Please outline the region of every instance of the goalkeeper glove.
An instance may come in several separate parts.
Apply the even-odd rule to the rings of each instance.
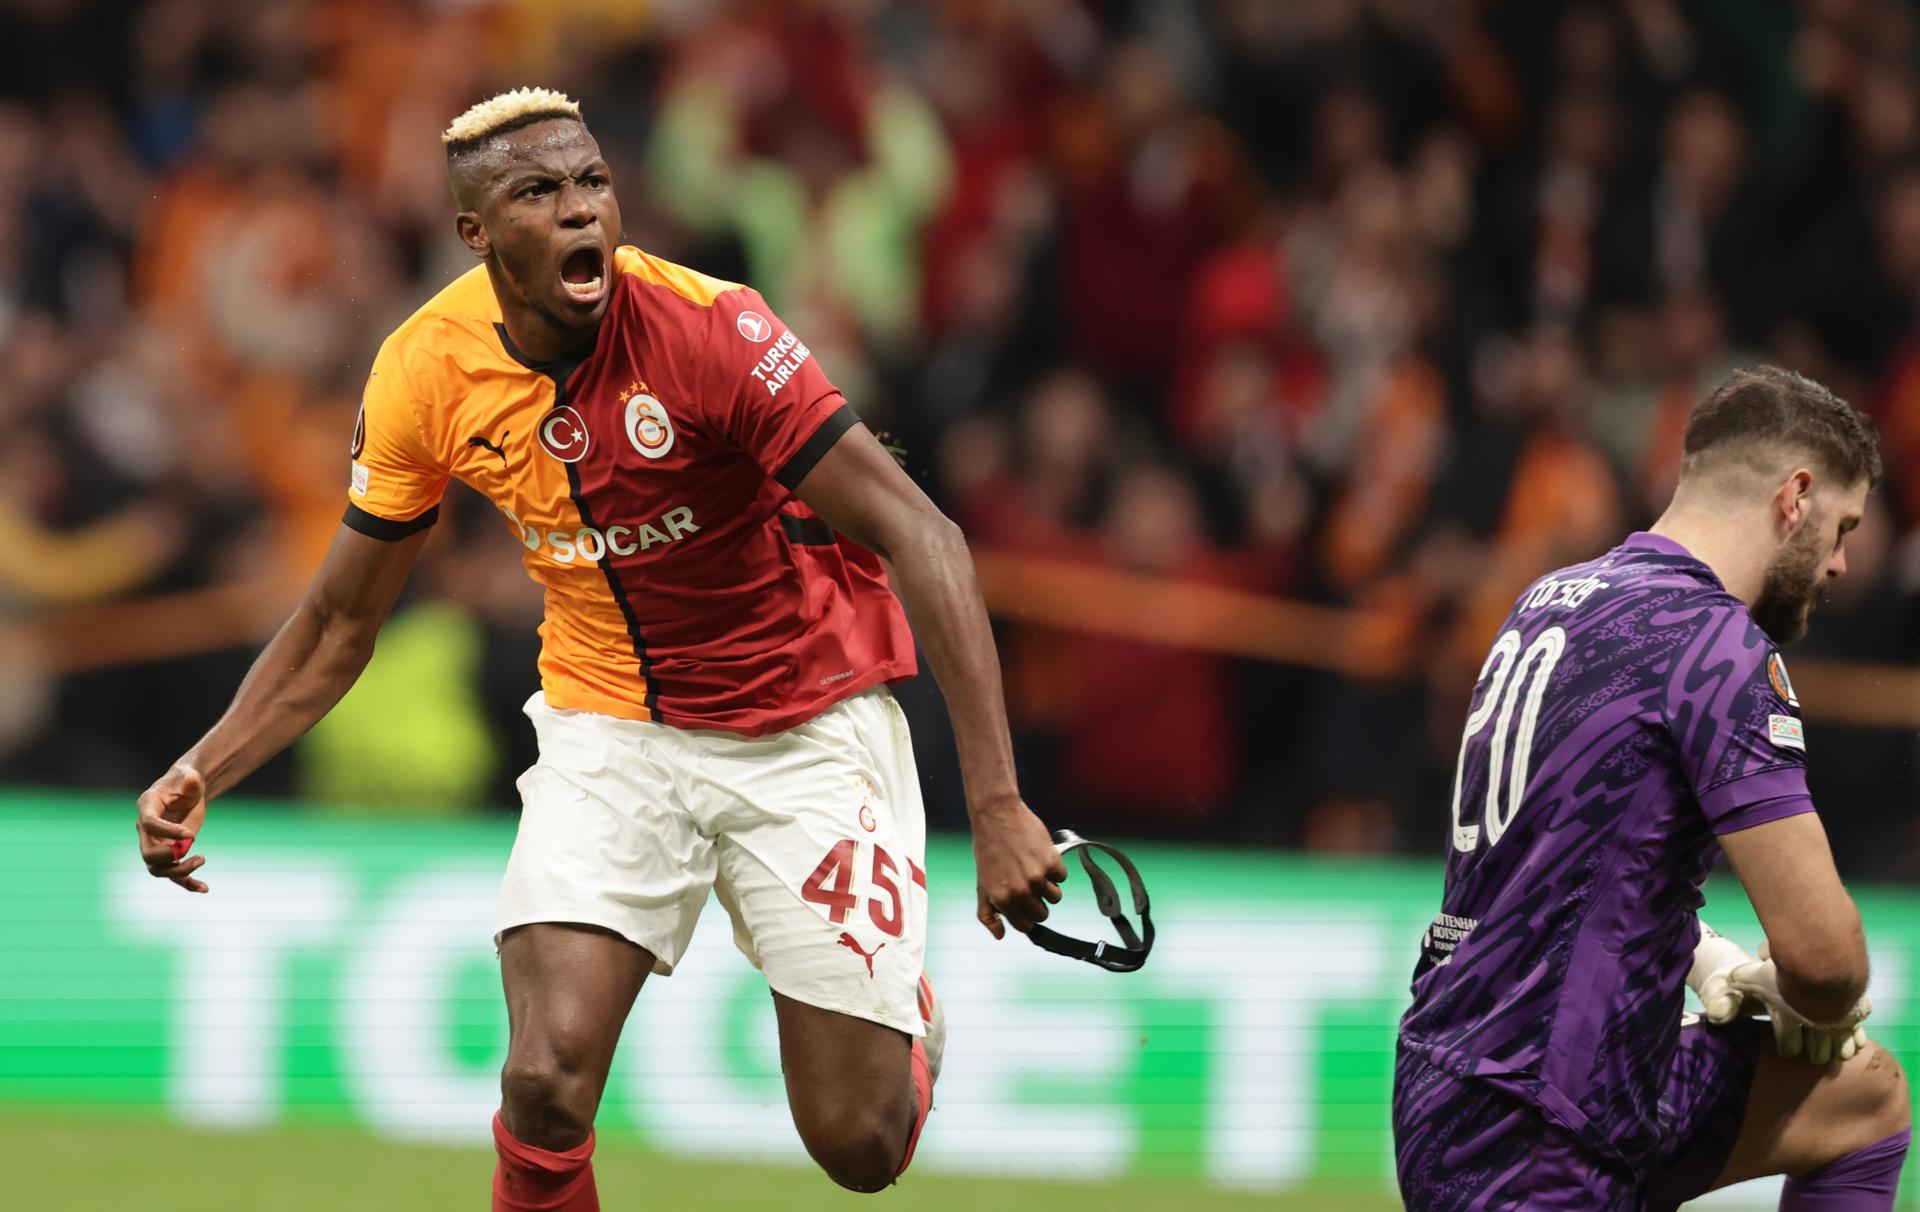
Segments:
[[[1736,968],[1755,959],[1736,943],[1719,934],[1705,923],[1700,922],[1701,937],[1694,954],[1693,963],[1686,982],[1702,1003],[1704,1018],[1716,1025],[1725,1025],[1741,1015],[1745,998],[1730,987],[1729,974]]]
[[[1778,1052],[1789,1059],[1803,1054],[1812,1064],[1851,1059],[1868,1040],[1860,1022],[1871,1014],[1871,1002],[1864,995],[1848,1015],[1831,1024],[1815,1024],[1789,1006],[1779,989],[1777,970],[1764,943],[1757,959],[1704,923],[1687,984],[1700,999],[1707,1022],[1723,1026],[1741,1017],[1755,1017],[1764,1014],[1770,1017]]]
[[[1777,970],[1764,944],[1759,959],[1737,966],[1727,974],[1728,988],[1742,997],[1763,1004],[1772,1022],[1777,1051],[1786,1058],[1804,1055],[1809,1062],[1818,1065],[1851,1059],[1868,1041],[1861,1022],[1872,1013],[1871,1000],[1863,994],[1850,1011],[1832,1023],[1814,1023],[1789,1005],[1779,989]]]

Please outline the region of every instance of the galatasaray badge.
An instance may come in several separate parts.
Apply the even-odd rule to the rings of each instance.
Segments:
[[[657,398],[649,394],[635,393],[627,397],[624,418],[624,429],[634,449],[646,459],[659,459],[671,450],[675,441],[675,430],[665,408]]]

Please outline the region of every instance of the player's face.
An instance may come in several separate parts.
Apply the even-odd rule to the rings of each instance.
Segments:
[[[507,292],[518,298],[501,298],[503,308],[519,303],[554,328],[565,331],[591,330],[604,314],[611,297],[613,254],[621,229],[620,214],[605,161],[584,124],[556,119],[512,132],[481,201],[479,215]]]
[[[1767,568],[1760,593],[1751,611],[1757,624],[1780,645],[1793,643],[1807,632],[1810,613],[1824,597],[1832,580],[1845,573],[1845,535],[1859,525],[1864,512],[1867,487],[1864,481],[1846,490],[1815,489],[1807,519],[1788,537]]]

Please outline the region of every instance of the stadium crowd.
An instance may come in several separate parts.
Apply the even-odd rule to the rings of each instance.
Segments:
[[[1772,359],[1819,378],[1878,418],[1891,473],[1849,549],[1851,566],[1799,654],[1915,666],[1920,652],[1920,25],[1899,0],[1138,0],[465,0],[12,0],[0,21],[0,622],[0,778],[44,784],[143,786],[218,713],[261,636],[254,626],[205,651],[96,665],[47,659],[30,625],[97,604],[253,582],[283,611],[339,523],[356,398],[380,338],[470,260],[454,238],[437,134],[450,116],[493,88],[537,81],[579,97],[615,171],[630,239],[665,257],[763,289],[874,428],[887,431],[979,549],[1378,613],[1417,639],[1398,675],[1363,678],[1147,638],[1022,621],[1018,600],[996,602],[1028,794],[1049,819],[1087,829],[1357,850],[1434,850],[1467,693],[1488,640],[1520,586],[1651,521],[1671,490],[1687,407],[1734,365]],[[532,686],[540,605],[484,500],[458,489],[367,679],[314,735],[250,786],[338,802],[508,806],[533,740],[517,709]],[[1846,871],[1920,878],[1920,726],[1847,727],[1815,720],[1813,777]],[[920,731],[935,824],[962,819],[931,687],[902,691]]]

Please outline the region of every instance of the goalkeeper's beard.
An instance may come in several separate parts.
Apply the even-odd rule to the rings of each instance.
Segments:
[[[1778,645],[1788,645],[1803,637],[1807,630],[1811,611],[1825,595],[1827,584],[1821,571],[1822,557],[1819,549],[1824,512],[1816,509],[1788,539],[1770,562],[1764,574],[1762,587],[1750,611],[1755,621]]]

